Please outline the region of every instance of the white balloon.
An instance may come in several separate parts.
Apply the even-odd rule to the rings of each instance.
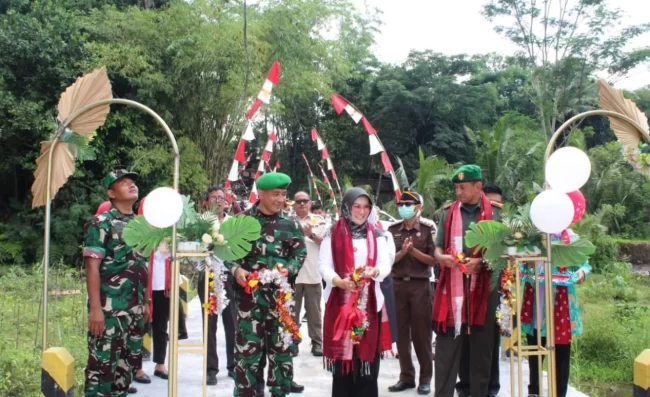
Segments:
[[[574,214],[574,206],[572,201],[568,195],[554,189],[550,189],[539,194],[533,201],[531,205],[530,214],[531,220],[536,227],[541,231],[547,233],[559,233],[566,229],[571,224]]]
[[[580,189],[589,179],[591,171],[591,164],[588,156],[580,149],[573,147],[563,147],[552,154],[546,163],[545,170],[546,180],[552,189],[565,193],[573,192]]]
[[[148,223],[153,226],[159,228],[165,228],[173,225],[180,219],[183,209],[183,202],[180,194],[174,189],[167,187],[160,187],[153,190],[144,200],[143,214]]]

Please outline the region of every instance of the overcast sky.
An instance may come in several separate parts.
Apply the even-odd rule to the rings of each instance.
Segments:
[[[516,51],[516,46],[493,31],[493,25],[480,14],[481,8],[487,0],[353,0],[360,6],[364,5],[377,8],[383,12],[381,32],[376,38],[375,54],[384,62],[400,63],[405,59],[411,49],[420,50],[428,49],[447,54],[477,54],[491,52],[510,54]],[[615,4],[626,13],[621,25],[636,24],[650,22],[650,0],[616,0]],[[632,89],[650,85],[650,66],[646,65],[631,72],[628,78],[620,81],[615,85],[619,88]],[[650,45],[650,32],[630,42],[630,48],[638,48]]]

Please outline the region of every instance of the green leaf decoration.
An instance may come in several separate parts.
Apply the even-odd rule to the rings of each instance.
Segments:
[[[240,215],[229,219],[221,225],[219,233],[223,235],[224,239],[227,243],[226,245],[215,245],[213,249],[215,255],[219,258],[225,261],[231,261],[240,259],[246,256],[252,250],[252,243],[260,238],[261,227],[259,223],[255,218],[248,216]]]
[[[561,242],[552,244],[551,253],[551,259],[553,266],[560,267],[580,266],[585,263],[588,259],[595,251],[596,247],[588,240],[584,239],[580,239],[568,245]]]
[[[143,215],[140,215],[131,220],[123,230],[122,237],[127,244],[144,256],[149,256],[165,238],[170,238],[171,236],[172,228],[155,228],[147,222]]]
[[[507,247],[503,240],[509,236],[511,232],[509,227],[500,222],[490,220],[488,221],[481,221],[477,223],[472,223],[465,235],[464,240],[466,247],[480,249],[485,251],[483,256],[488,260],[495,262],[499,260]]]
[[[189,225],[195,222],[199,217],[199,215],[195,209],[195,204],[190,197],[185,195],[181,195],[182,200],[183,204],[183,211],[181,217],[177,223],[177,229],[183,229]]]

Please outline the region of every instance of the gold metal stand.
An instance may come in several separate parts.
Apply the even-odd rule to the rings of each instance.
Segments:
[[[544,396],[543,377],[543,358],[547,357],[548,369],[547,385],[549,397],[554,397],[556,388],[555,370],[554,305],[552,282],[548,282],[552,273],[552,266],[549,257],[524,257],[510,257],[508,266],[514,268],[515,280],[515,295],[518,308],[523,296],[522,282],[519,276],[521,265],[530,263],[534,266],[535,282],[535,324],[537,340],[536,345],[522,345],[522,324],[519,318],[516,325],[517,332],[516,345],[512,342],[510,357],[511,396],[525,396],[524,391],[523,366],[523,358],[538,359],[539,376],[538,383],[540,385],[539,396]],[[543,317],[541,308],[540,289],[538,262],[543,262],[544,268],[545,281],[543,286],[545,302]],[[544,323],[546,327],[546,346],[543,345],[541,331]],[[515,379],[515,360],[517,365],[517,374]],[[519,308],[515,314],[516,315],[520,312]],[[513,320],[511,317],[511,325]]]
[[[178,357],[180,353],[191,354],[202,354],[203,358],[203,362],[202,369],[203,373],[202,382],[202,396],[207,397],[207,355],[208,311],[201,307],[203,319],[203,334],[201,343],[179,343],[178,338],[178,323],[177,318],[179,311],[179,300],[177,294],[178,289],[172,289],[171,297],[172,301],[171,308],[177,319],[172,320],[170,315],[171,328],[170,329],[171,338],[170,349],[170,366],[169,377],[170,389],[168,392],[168,397],[177,397],[178,385]],[[173,261],[175,269],[180,269],[180,262],[182,258],[201,258],[206,259],[212,254],[209,252],[177,252]],[[206,263],[204,282],[204,303],[208,303],[209,299],[209,276],[210,266]],[[171,355],[172,347],[176,354]],[[178,284],[178,276],[176,279]],[[174,364],[171,366],[172,360]]]

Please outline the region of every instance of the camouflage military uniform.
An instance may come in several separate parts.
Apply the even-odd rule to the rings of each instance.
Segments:
[[[88,334],[89,359],[85,372],[85,396],[126,396],[142,344],[142,337],[144,330],[144,294],[147,283],[147,260],[125,244],[121,237],[122,230],[135,215],[124,215],[114,207],[109,211],[94,217],[85,227],[85,233],[83,253],[84,257],[103,259],[99,268],[100,282],[100,299],[105,318],[105,333],[98,337]]]
[[[283,396],[289,393],[293,376],[292,357],[289,350],[284,347],[280,339],[278,314],[275,308],[275,285],[261,285],[251,294],[245,293],[241,287],[237,285],[237,314],[238,328],[236,338],[235,359],[237,363],[235,369],[235,387],[233,395],[237,397],[254,397],[261,358],[266,351],[269,363],[267,384],[273,396]],[[244,213],[257,219],[261,225],[261,237],[254,245],[248,256],[241,260],[233,263],[226,263],[226,267],[233,272],[238,267],[251,271],[276,268],[279,263],[288,271],[290,277],[296,276],[306,256],[306,250],[303,233],[296,222],[282,213],[270,216],[262,213],[254,206]]]

